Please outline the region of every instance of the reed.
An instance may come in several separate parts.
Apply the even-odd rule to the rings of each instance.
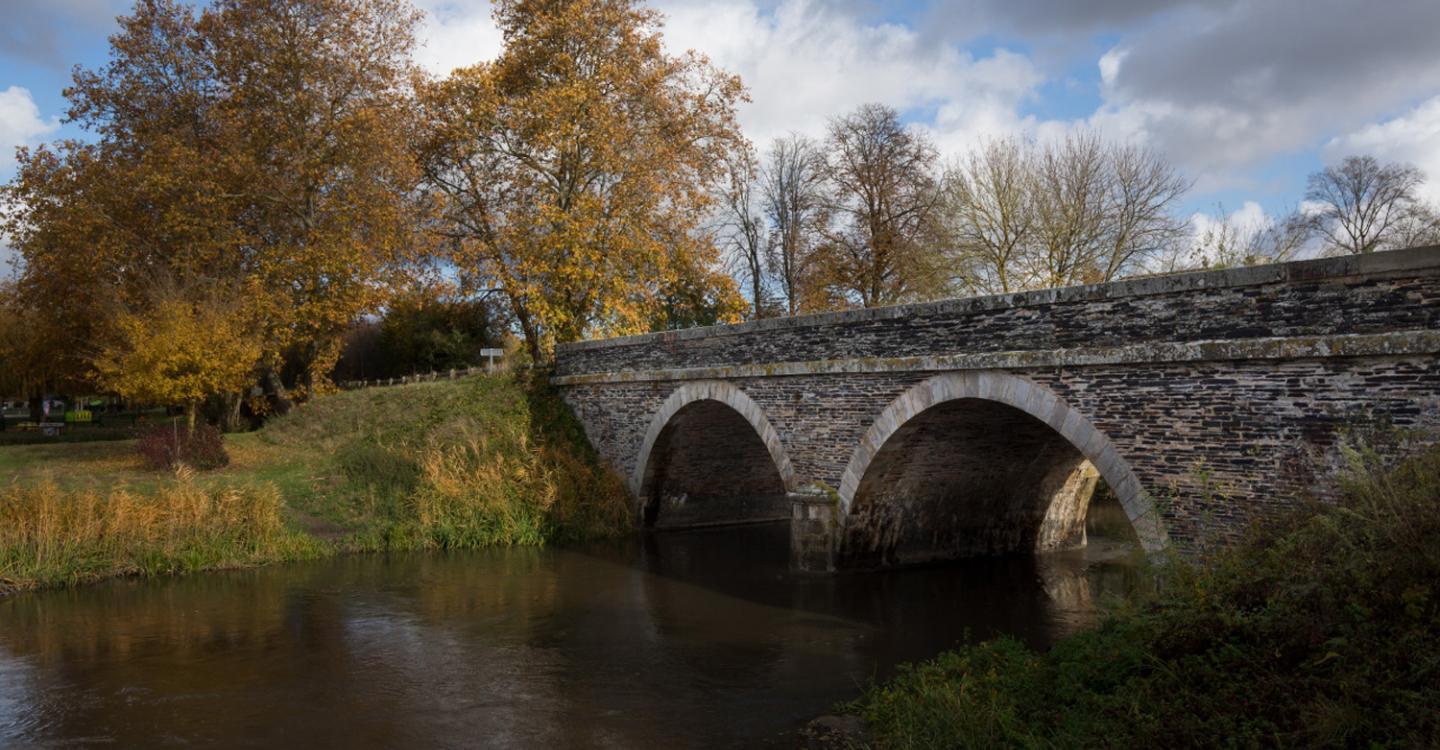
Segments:
[[[0,593],[59,585],[72,585],[114,576],[166,574],[248,566],[271,561],[312,556],[319,553],[321,544],[287,528],[283,520],[281,498],[273,485],[208,488],[198,485],[183,475],[151,492],[134,492],[122,487],[106,491],[63,489],[51,479],[0,488]]]

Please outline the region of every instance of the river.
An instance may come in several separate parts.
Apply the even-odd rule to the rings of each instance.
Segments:
[[[1009,633],[1040,647],[1093,622],[1101,596],[1123,592],[1135,573],[1129,545],[1100,538],[1079,552],[966,561],[921,569],[815,577],[787,571],[787,527],[771,524],[711,531],[655,534],[642,541],[583,549],[508,549],[479,552],[347,556],[318,562],[159,580],[124,580],[0,599],[0,746],[325,746],[355,748],[466,747],[571,748],[795,747],[797,729],[908,660],[924,659],[962,640]]]

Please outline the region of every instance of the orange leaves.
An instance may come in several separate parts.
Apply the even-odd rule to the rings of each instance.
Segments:
[[[168,314],[148,308],[145,285],[155,274],[195,283],[245,286],[259,322],[261,352],[243,364],[278,360],[283,350],[305,352],[322,368],[332,340],[358,316],[381,306],[386,281],[416,248],[417,216],[411,200],[419,175],[409,147],[413,33],[420,14],[405,0],[217,0],[199,11],[172,0],[141,0],[113,39],[109,63],[97,70],[76,72],[76,85],[67,91],[73,118],[99,135],[95,144],[68,143],[26,157],[7,196],[11,214],[3,228],[25,260],[24,299],[62,323],[70,342],[92,341],[97,337],[95,304],[114,297],[158,326]]]
[[[647,329],[664,319],[670,295],[684,274],[690,283],[717,284],[717,277],[693,270],[714,268],[715,248],[701,237],[700,221],[710,201],[708,186],[720,176],[717,156],[741,142],[733,109],[744,93],[738,79],[713,68],[701,58],[666,56],[658,31],[658,15],[627,0],[516,0],[499,4],[495,16],[506,37],[506,49],[494,63],[457,70],[449,79],[421,86],[420,99],[430,134],[420,151],[428,180],[446,199],[447,219],[467,241],[463,261],[476,264],[505,290],[533,354],[540,355],[552,344],[598,333],[629,333]]]

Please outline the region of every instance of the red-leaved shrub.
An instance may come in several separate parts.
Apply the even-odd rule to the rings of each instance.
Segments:
[[[229,464],[230,459],[223,445],[222,435],[218,429],[209,425],[196,426],[193,430],[177,425],[156,425],[147,429],[140,434],[137,448],[148,467],[155,469],[174,469],[182,464],[198,470],[206,470],[220,468]]]

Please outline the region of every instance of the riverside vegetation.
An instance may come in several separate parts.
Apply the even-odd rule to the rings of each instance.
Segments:
[[[15,477],[0,488],[0,593],[85,582],[121,575],[154,575],[246,566],[356,551],[471,548],[498,545],[533,545],[615,535],[631,528],[622,480],[601,466],[567,407],[537,376],[499,375],[350,392],[318,399],[254,433],[232,436],[226,443],[234,461],[221,471],[200,474],[185,466],[168,474],[146,470],[133,442],[0,447],[0,473]]]
[[[1008,637],[972,645],[905,668],[892,682],[874,688],[847,709],[865,718],[877,748],[1102,747],[1440,747],[1440,520],[1440,448],[1433,448],[1389,470],[1372,457],[1359,456],[1336,504],[1316,507],[1254,531],[1246,541],[1199,566],[1167,565],[1159,593],[1120,605],[1098,628],[1072,636],[1041,654]]]

